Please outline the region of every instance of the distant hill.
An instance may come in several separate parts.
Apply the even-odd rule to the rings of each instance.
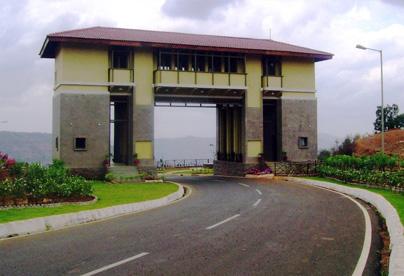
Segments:
[[[33,162],[39,162],[43,164],[49,164],[51,161],[51,134],[47,133],[39,133],[17,132],[0,131],[0,151],[8,154],[14,158],[18,161]]]
[[[39,162],[45,164],[51,163],[51,134],[47,133],[10,132],[6,131],[0,131],[0,151],[5,152],[14,158],[20,161],[33,162]],[[161,138],[155,139],[155,160],[194,159],[211,159],[216,151],[216,139],[212,137],[205,138],[188,136],[189,137],[171,138]],[[338,138],[329,134],[319,133],[318,139],[319,149],[329,149],[335,145],[335,142]]]
[[[18,161],[33,162],[39,162],[45,164],[49,164],[52,158],[51,147],[51,134],[47,133],[10,132],[6,131],[0,131],[0,151],[8,154]],[[184,159],[211,159],[215,150],[215,138],[184,137],[182,138],[161,138],[155,140],[155,156],[157,161],[161,158],[165,160]]]
[[[155,157],[157,161],[161,159],[165,160],[182,159],[212,159],[216,151],[216,140],[214,137],[210,138],[194,137],[183,137],[179,138],[160,138],[155,140]]]
[[[320,151],[324,149],[329,150],[335,146],[337,140],[339,141],[343,140],[338,137],[330,134],[324,133],[318,133],[318,151]]]

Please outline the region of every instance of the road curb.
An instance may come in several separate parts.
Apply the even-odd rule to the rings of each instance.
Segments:
[[[153,200],[126,204],[114,206],[98,209],[65,214],[42,217],[0,224],[0,239],[43,232],[50,230],[55,230],[67,227],[118,216],[126,214],[139,212],[164,206],[169,204],[183,197],[185,192],[184,188],[181,184],[173,183],[179,187],[177,191],[162,198]]]
[[[350,187],[316,180],[309,180],[298,178],[289,178],[307,185],[316,186],[326,188],[343,193],[359,198],[375,206],[377,209],[383,216],[385,218],[390,237],[390,247],[391,251],[389,265],[389,275],[404,275],[404,228],[401,222],[398,214],[394,207],[382,196],[378,194],[362,189]]]

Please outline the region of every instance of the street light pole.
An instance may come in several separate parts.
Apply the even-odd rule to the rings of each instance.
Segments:
[[[356,44],[356,48],[363,50],[369,50],[378,52],[380,56],[380,62],[381,82],[381,152],[384,153],[384,132],[385,128],[384,123],[384,98],[383,72],[383,55],[382,50],[370,48],[363,46],[358,44],[357,46]]]
[[[381,106],[382,104],[381,111],[381,126],[382,130],[381,139],[381,148],[383,155],[384,153],[384,132],[385,128],[384,123],[385,123],[384,118],[384,98],[383,74],[383,57],[382,50],[379,51],[380,55],[381,73]]]

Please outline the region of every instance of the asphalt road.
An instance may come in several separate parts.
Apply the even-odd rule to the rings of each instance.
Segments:
[[[0,275],[81,275],[86,273],[104,275],[306,275],[352,275],[362,250],[365,231],[365,220],[362,212],[355,203],[345,197],[332,192],[291,182],[275,181],[263,184],[253,180],[213,177],[177,177],[175,181],[188,184],[192,189],[192,194],[187,198],[175,204],[149,211],[36,235],[0,241]],[[365,275],[374,275],[377,239],[374,239]],[[371,213],[375,233],[377,227],[375,214]]]

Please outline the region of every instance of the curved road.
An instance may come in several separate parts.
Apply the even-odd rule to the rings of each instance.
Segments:
[[[0,241],[0,275],[85,275],[119,275],[138,274],[177,275],[352,275],[362,250],[365,230],[365,222],[363,213],[354,202],[344,196],[325,190],[297,184],[290,181],[272,181],[265,183],[254,180],[213,177],[177,177],[172,180],[192,186],[192,194],[187,198],[171,205],[145,212],[31,236]],[[373,265],[375,254],[371,254],[365,274],[370,275],[375,273]],[[371,251],[376,253],[374,240]]]

